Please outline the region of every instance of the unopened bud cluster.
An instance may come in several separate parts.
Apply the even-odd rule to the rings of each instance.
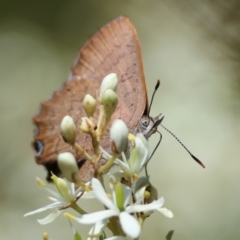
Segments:
[[[98,100],[89,94],[86,95],[82,103],[86,113],[86,117],[82,117],[80,125],[76,126],[72,117],[70,116],[65,116],[62,120],[60,127],[63,140],[70,145],[77,154],[75,155],[82,155],[94,165],[94,175],[102,174],[110,168],[117,156],[118,156],[126,149],[128,141],[128,129],[124,122],[120,120],[113,122],[110,132],[110,137],[109,144],[114,156],[105,167],[102,162],[107,162],[108,159],[102,160],[102,153],[100,149],[100,142],[108,127],[112,115],[116,109],[118,102],[118,97],[116,93],[118,82],[117,76],[115,73],[111,73],[104,78],[101,85]],[[70,181],[77,183],[81,182],[81,176],[78,176],[78,171],[76,171],[77,162],[73,154],[69,153],[61,153],[58,157],[58,164],[64,176]],[[84,147],[84,145],[80,145],[76,141],[79,134],[88,134],[91,138],[91,143],[93,151],[89,153]],[[99,113],[98,117],[96,113],[97,108]],[[78,127],[82,132],[82,133],[78,131]],[[101,167],[100,171],[98,172],[99,167]],[[91,180],[92,175],[88,180]]]

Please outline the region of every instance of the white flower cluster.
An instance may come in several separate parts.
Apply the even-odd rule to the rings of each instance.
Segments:
[[[118,80],[116,74],[112,73],[105,77],[102,83],[99,96],[100,111],[97,123],[96,124],[93,115],[97,107],[97,101],[90,95],[86,96],[83,103],[87,116],[83,118],[80,128],[84,133],[90,134],[92,139],[93,153],[92,155],[86,152],[82,146],[77,145],[76,141],[77,129],[73,119],[69,116],[64,117],[61,124],[61,131],[64,141],[69,144],[96,167],[94,175],[87,183],[82,180],[78,170],[76,160],[74,155],[70,153],[61,153],[58,157],[58,164],[64,176],[67,180],[52,175],[52,179],[57,189],[56,192],[46,187],[44,182],[37,178],[38,185],[44,187],[52,196],[49,198],[53,203],[26,214],[24,216],[32,215],[47,210],[53,210],[46,218],[37,221],[41,224],[48,224],[57,218],[62,211],[70,207],[75,210],[78,215],[74,216],[67,213],[64,214],[68,219],[77,221],[80,224],[88,224],[93,226],[89,232],[88,239],[123,239],[127,236],[133,239],[139,238],[145,219],[155,211],[160,212],[171,219],[173,216],[172,212],[166,208],[162,208],[164,201],[163,197],[159,198],[156,188],[150,182],[148,176],[140,176],[149,158],[149,150],[148,143],[142,133],[132,135],[123,121],[118,119],[113,122],[110,129],[110,138],[111,154],[100,147],[100,140],[104,133],[117,106],[117,96],[116,92]],[[88,213],[81,207],[80,200],[94,198],[103,204],[103,209],[95,212]],[[111,238],[101,238],[105,232],[106,228],[110,229],[113,235]],[[113,164],[118,166],[118,169],[112,173],[104,174],[110,169]],[[76,235],[76,230],[73,228],[73,234]],[[103,164],[98,163],[104,159]]]

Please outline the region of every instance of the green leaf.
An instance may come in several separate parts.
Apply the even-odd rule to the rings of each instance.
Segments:
[[[171,240],[174,232],[174,230],[170,230],[166,236],[165,239],[167,240]]]
[[[78,232],[75,232],[74,236],[74,240],[82,240],[82,238]]]

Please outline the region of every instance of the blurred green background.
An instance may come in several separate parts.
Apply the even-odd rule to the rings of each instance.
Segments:
[[[66,220],[62,216],[49,225],[40,226],[35,219],[45,217],[46,213],[23,218],[23,214],[49,203],[44,192],[36,187],[35,176],[45,178],[44,167],[37,166],[34,161],[34,153],[30,146],[33,136],[32,116],[36,114],[42,101],[46,100],[66,80],[71,66],[81,46],[98,28],[120,15],[127,15],[135,25],[141,42],[149,96],[151,94],[157,79],[161,79],[161,86],[153,105],[152,114],[154,117],[161,112],[165,115],[164,124],[179,137],[190,150],[204,162],[206,169],[202,169],[192,160],[181,146],[163,129],[159,128],[163,135],[163,141],[149,165],[152,183],[158,188],[159,194],[165,197],[165,206],[173,211],[174,219],[168,219],[156,213],[146,222],[141,239],[163,239],[169,230],[175,229],[173,239],[219,240],[230,239],[240,239],[240,127],[239,123],[240,117],[239,103],[240,77],[239,62],[240,54],[240,1],[206,1],[174,0],[170,1],[158,0],[66,1],[49,0],[33,1],[28,0],[16,1],[1,0],[0,5],[0,101],[1,145],[0,190],[0,229],[1,239],[41,239],[42,232],[47,231],[53,239],[71,239],[71,231]],[[84,235],[89,228],[76,225]],[[154,136],[150,141],[153,149],[158,138]]]

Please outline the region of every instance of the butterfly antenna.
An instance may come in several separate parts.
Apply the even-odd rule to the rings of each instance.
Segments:
[[[169,130],[164,126],[161,124],[160,124],[163,128],[175,138],[181,145],[189,154],[196,162],[204,168],[205,168],[205,165],[197,158],[193,155],[181,141]]]
[[[147,170],[147,165],[151,159],[157,149],[160,144],[162,140],[162,134],[157,130],[156,129],[157,134],[158,132],[160,137],[158,142],[154,149],[147,162],[145,165],[145,172],[146,176],[149,176]]]
[[[149,117],[150,112],[154,97],[154,96],[160,85],[160,80],[157,80],[157,83],[156,83],[154,91],[152,95],[150,104],[149,109],[147,115]]]

